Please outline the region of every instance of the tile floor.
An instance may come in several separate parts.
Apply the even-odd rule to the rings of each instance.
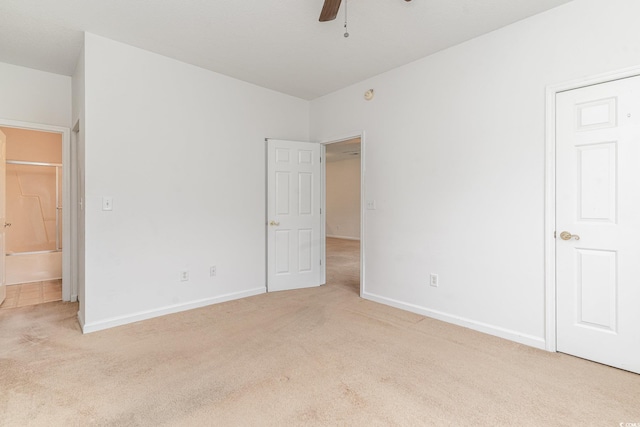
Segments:
[[[25,284],[9,285],[6,288],[6,300],[0,305],[0,309],[6,309],[26,306],[62,300],[62,280],[54,280],[30,283]]]

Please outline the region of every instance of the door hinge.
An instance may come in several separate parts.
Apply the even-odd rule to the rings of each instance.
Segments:
[[[322,157],[320,157],[320,163],[322,163]]]
[[[554,240],[556,237],[557,231],[554,231]]]
[[[322,209],[320,207],[320,214],[322,214]]]
[[[322,259],[320,259],[320,265],[322,265]]]

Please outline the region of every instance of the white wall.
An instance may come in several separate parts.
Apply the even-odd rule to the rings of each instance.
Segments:
[[[68,77],[4,63],[0,63],[0,119],[66,127],[70,127],[71,117],[71,78]]]
[[[265,137],[306,140],[309,132],[309,102],[271,91],[155,54],[87,33],[85,37],[85,147],[86,237],[85,332],[162,314],[263,292],[265,287]],[[101,211],[102,196],[113,196],[113,211]],[[189,282],[180,282],[180,270],[189,270]],[[217,265],[217,277],[209,277],[209,267]]]
[[[84,45],[78,59],[74,73],[72,77],[72,101],[71,105],[72,109],[72,127],[80,120],[84,118],[85,106],[85,58]]]
[[[343,160],[326,162],[326,236],[360,240],[360,157]]]
[[[638,0],[578,0],[311,102],[311,137],[319,141],[360,129],[366,131],[365,199],[376,201],[377,210],[365,212],[366,297],[540,347],[544,347],[544,210],[545,86],[578,78],[640,64],[640,27],[637,23],[640,6]],[[440,286],[435,289],[427,285],[430,272],[439,274]],[[374,87],[377,96],[370,102],[363,101],[363,92]]]

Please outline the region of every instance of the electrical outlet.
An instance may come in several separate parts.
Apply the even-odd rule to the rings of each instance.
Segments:
[[[189,279],[189,272],[187,271],[181,271],[180,274],[180,280],[183,281],[188,281]]]
[[[210,269],[210,276],[212,277],[216,276],[217,272],[216,266],[211,266]]]
[[[429,285],[433,287],[438,287],[439,283],[439,279],[437,274],[430,273],[430,278]]]

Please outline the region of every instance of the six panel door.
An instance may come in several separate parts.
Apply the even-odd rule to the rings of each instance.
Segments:
[[[640,77],[634,77],[559,93],[556,99],[556,213],[557,347],[558,351],[639,373],[640,367]]]
[[[268,140],[267,218],[267,239],[268,291],[295,289],[320,285],[321,230],[320,193],[320,144],[292,141]]]

